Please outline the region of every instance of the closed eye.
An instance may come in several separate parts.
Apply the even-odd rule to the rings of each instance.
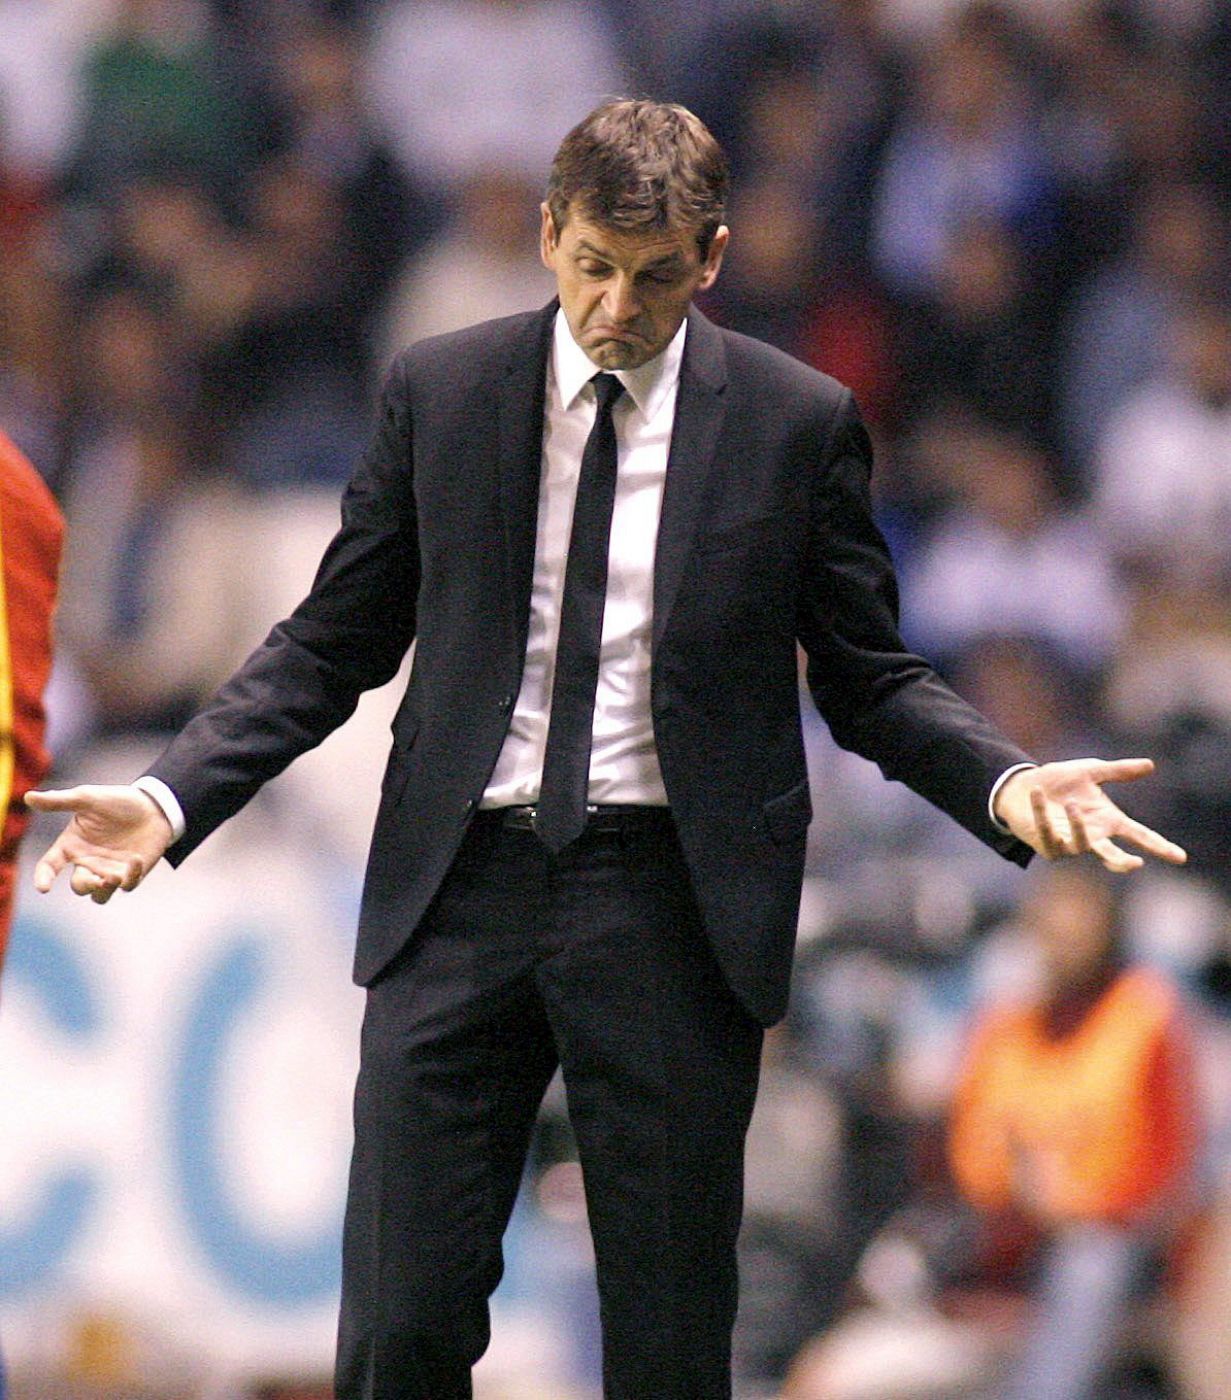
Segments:
[[[639,276],[639,280],[660,285],[669,285],[677,281],[680,274],[676,267],[659,270],[643,272]]]

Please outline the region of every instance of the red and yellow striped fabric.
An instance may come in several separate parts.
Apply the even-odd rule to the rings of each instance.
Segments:
[[[43,695],[52,662],[52,623],[64,526],[59,508],[37,471],[5,434],[0,435],[0,741],[0,962],[5,951],[11,917],[18,846],[29,817],[20,799],[42,780],[50,764],[44,743],[45,719]]]

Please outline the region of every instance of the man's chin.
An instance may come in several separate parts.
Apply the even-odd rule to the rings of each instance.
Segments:
[[[584,347],[589,358],[603,370],[627,370],[636,368],[652,357],[651,349],[640,341],[604,339]]]

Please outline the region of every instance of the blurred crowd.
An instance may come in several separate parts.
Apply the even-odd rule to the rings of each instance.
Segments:
[[[900,568],[905,636],[1024,747],[1042,757],[1144,752],[1161,767],[1125,804],[1191,851],[1185,872],[1143,872],[1116,893],[1019,874],[834,745],[807,714],[816,805],[794,1010],[772,1040],[750,1154],[739,1366],[747,1392],[807,1398],[989,1394],[1056,1289],[1107,1300],[1073,1346],[1101,1349],[1105,1380],[1034,1383],[1037,1398],[1231,1394],[1227,1329],[1204,1325],[1225,1305],[1231,1190],[1231,426],[1231,3],[1212,0],[248,0],[0,0],[0,423],[51,484],[69,519],[52,734],[65,773],[92,743],[175,726],[232,667],[307,579],[293,533],[317,535],[366,437],[383,368],[407,340],[546,302],[553,285],[537,258],[537,204],[558,138],[603,96],[644,92],[685,102],[715,130],[734,163],[730,255],[705,311],[834,374],[853,387],[877,444],[877,509]],[[953,1108],[989,1005],[1033,1006],[1039,1044],[1064,1043],[1101,1016],[1124,978],[1158,1013],[1138,1083],[1105,1090],[1175,1148],[1138,1197],[1045,1207],[1029,1132],[1013,1137],[1003,1189],[985,1190]],[[1098,946],[1068,981],[1047,961],[1047,930],[1057,917]],[[539,1169],[568,1154],[567,1133],[548,1114]]]

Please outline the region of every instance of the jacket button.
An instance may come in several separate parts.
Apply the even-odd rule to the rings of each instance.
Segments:
[[[463,816],[469,816],[474,809],[476,805],[475,799],[467,799],[463,805],[462,810]]]
[[[507,713],[512,709],[514,701],[514,697],[510,695],[506,695],[498,702],[498,707],[501,713]]]

